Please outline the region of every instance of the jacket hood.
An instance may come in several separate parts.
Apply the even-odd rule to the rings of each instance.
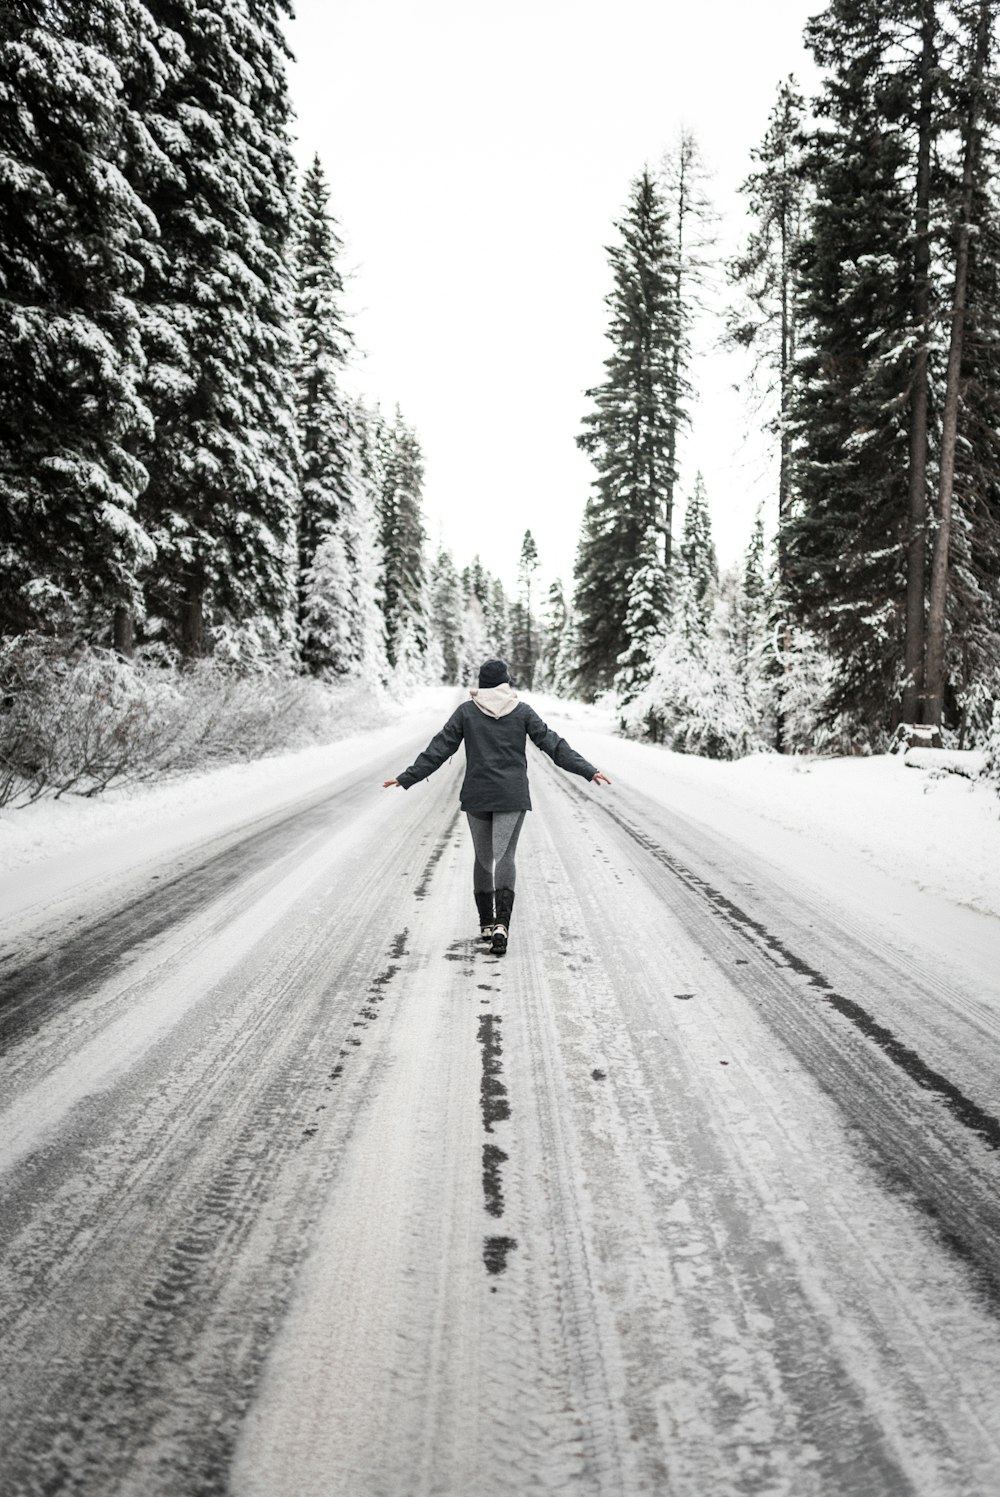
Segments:
[[[497,686],[486,688],[475,688],[470,691],[471,699],[484,715],[497,719],[501,718],[515,709],[519,700],[517,692],[506,682]]]

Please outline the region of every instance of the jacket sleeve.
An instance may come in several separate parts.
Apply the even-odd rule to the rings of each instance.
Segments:
[[[535,744],[552,759],[559,768],[579,775],[588,780],[592,780],[597,770],[552,729],[550,729],[532,709],[527,708],[527,733]]]
[[[460,707],[409,768],[397,776],[398,782],[405,790],[428,777],[456,752],[464,737],[463,715]]]

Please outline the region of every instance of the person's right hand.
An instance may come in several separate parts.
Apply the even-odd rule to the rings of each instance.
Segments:
[[[600,771],[597,771],[592,778],[592,783],[597,784],[605,784],[609,785],[612,783],[608,777]]]
[[[384,781],[382,788],[400,787],[400,782],[395,778]]]

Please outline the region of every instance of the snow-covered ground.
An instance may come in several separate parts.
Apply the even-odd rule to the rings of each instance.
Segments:
[[[821,877],[830,851],[856,860],[901,883],[993,916],[1000,916],[1000,799],[988,783],[907,766],[902,756],[820,758],[763,754],[732,762],[712,761],[620,739],[608,713],[585,705],[535,697],[536,708],[574,744],[612,777],[626,781],[666,806],[676,807],[739,840],[754,843],[763,857],[792,856],[792,843],[780,833],[792,833],[805,844],[794,861],[803,873]]]

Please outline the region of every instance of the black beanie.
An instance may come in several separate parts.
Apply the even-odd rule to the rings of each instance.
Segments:
[[[479,671],[478,685],[480,689],[491,688],[504,683],[509,683],[510,678],[507,665],[502,659],[492,658],[482,664]]]

